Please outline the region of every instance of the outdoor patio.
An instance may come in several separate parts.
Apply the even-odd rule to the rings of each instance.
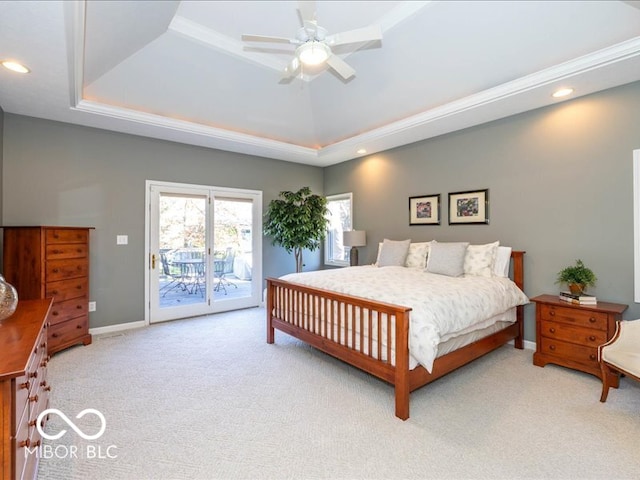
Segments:
[[[177,283],[170,285],[172,280],[165,277],[160,277],[160,307],[165,308],[205,302],[204,288],[204,284],[191,282]],[[232,276],[229,276],[220,283],[220,279],[216,278],[211,286],[213,295],[213,301],[220,301],[237,298],[247,297],[251,295],[251,281],[238,279]]]

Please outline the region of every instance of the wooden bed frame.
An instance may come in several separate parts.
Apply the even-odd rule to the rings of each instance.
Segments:
[[[409,419],[409,393],[513,340],[516,348],[523,349],[523,306],[517,307],[517,321],[506,328],[436,359],[431,373],[421,366],[409,370],[409,325],[411,308],[351,296],[316,288],[293,284],[279,279],[267,278],[267,343],[274,343],[275,328],[307,343],[324,352],[365,371],[393,385],[395,389],[395,415],[403,420]],[[523,251],[512,251],[512,280],[523,291]],[[364,335],[364,331],[376,330],[376,322],[378,332],[385,332],[375,340]],[[390,360],[395,349],[395,366]]]

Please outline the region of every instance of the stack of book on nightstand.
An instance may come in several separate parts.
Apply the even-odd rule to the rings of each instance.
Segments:
[[[581,305],[596,305],[597,301],[596,297],[592,295],[582,294],[574,294],[570,292],[566,291],[562,291],[559,295],[560,300],[567,301],[565,302]]]

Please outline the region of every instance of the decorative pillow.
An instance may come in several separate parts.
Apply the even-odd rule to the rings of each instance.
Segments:
[[[493,275],[498,277],[502,277],[506,278],[509,277],[509,271],[511,256],[512,248],[510,247],[498,246],[495,259],[493,271]]]
[[[426,265],[427,256],[429,251],[430,242],[420,242],[416,243],[410,243],[408,253],[405,262],[405,266],[409,268],[417,268],[424,269]]]
[[[465,275],[471,275],[487,277],[491,277],[493,273],[493,269],[495,261],[496,251],[500,243],[496,241],[492,243],[483,245],[469,245],[467,249],[464,261],[464,271]]]
[[[441,243],[433,241],[430,246],[426,271],[432,273],[440,274],[455,277],[463,275],[464,271],[464,261],[467,248],[469,244],[468,242],[457,242]]]
[[[377,262],[378,267],[389,266],[404,266],[408,252],[410,243],[410,239],[402,241],[395,241],[384,239],[382,247],[379,251]]]

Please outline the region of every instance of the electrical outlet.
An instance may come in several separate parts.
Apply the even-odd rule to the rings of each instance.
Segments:
[[[95,312],[96,310],[96,302],[94,301],[88,303],[88,311],[91,312]]]

